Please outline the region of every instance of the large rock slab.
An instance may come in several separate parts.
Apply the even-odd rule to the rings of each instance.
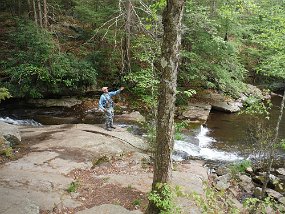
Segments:
[[[209,102],[212,107],[212,109],[219,111],[230,113],[234,113],[240,111],[240,107],[242,106],[242,103],[234,100],[231,98],[222,94],[212,92],[204,96],[208,98],[209,98]]]
[[[68,155],[68,152],[72,153],[80,153],[80,155],[88,158],[91,156],[100,156],[104,155],[109,156],[116,155],[133,151],[144,151],[148,149],[148,144],[144,142],[142,138],[135,136],[128,132],[126,128],[117,127],[114,131],[106,131],[103,127],[95,125],[81,124],[77,124],[75,125],[61,125],[47,126],[35,128],[28,128],[24,127],[20,129],[23,133],[23,136],[36,140],[40,138],[45,138],[45,140],[42,140],[35,144],[32,148],[36,150],[44,150],[50,148],[56,148],[59,150],[63,150],[64,155]]]
[[[62,98],[60,99],[32,99],[27,101],[29,102],[27,103],[32,104],[37,107],[66,107],[71,108],[71,107],[82,103],[82,101],[75,98]]]

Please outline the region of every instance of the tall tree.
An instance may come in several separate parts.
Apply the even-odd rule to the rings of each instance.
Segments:
[[[125,27],[125,33],[123,45],[122,49],[123,61],[123,69],[122,69],[124,73],[128,73],[130,70],[131,69],[130,64],[130,45],[131,27],[131,15],[132,5],[130,0],[128,0],[126,3],[126,7],[125,12],[126,10]]]
[[[174,143],[173,135],[174,131],[174,117],[177,81],[177,76],[179,57],[179,52],[181,41],[181,24],[185,0],[167,0],[166,6],[163,12],[163,18],[162,20],[164,28],[163,40],[161,50],[161,77],[159,87],[159,92],[160,94],[159,98],[156,135],[156,146],[154,170],[154,174],[152,188],[153,191],[160,191],[157,187],[157,183],[169,183],[170,181],[172,169],[172,161],[171,157]],[[150,202],[146,213],[152,214],[159,213],[161,209],[151,201]]]
[[[40,27],[43,27],[42,15],[41,2],[40,0],[37,0],[38,10],[38,22]]]
[[[43,19],[44,21],[43,25],[46,29],[48,25],[48,15],[47,4],[47,0],[43,0]]]

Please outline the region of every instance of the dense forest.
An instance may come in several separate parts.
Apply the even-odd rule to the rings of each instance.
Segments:
[[[63,0],[59,1],[47,0],[19,0],[7,1],[3,0],[1,4],[1,60],[0,65],[1,97],[9,94],[14,97],[29,97],[36,98],[52,96],[78,94],[98,88],[104,84],[115,87],[122,85],[127,85],[131,93],[138,97],[141,102],[151,105],[156,98],[160,67],[160,48],[163,32],[161,20],[162,10],[165,5],[165,1],[111,1]],[[281,87],[285,77],[284,66],[285,49],[284,38],[285,25],[284,2],[280,0],[270,1],[238,0],[206,0],[200,1],[190,0],[186,2],[182,26],[182,44],[181,59],[178,76],[178,88],[180,92],[192,92],[201,89],[212,89],[236,97],[247,90],[247,83],[257,84],[264,88],[277,89]]]
[[[285,70],[285,2],[281,0],[160,0],[156,1],[148,0],[58,0],[2,0],[0,4],[0,41],[1,45],[0,60],[0,101],[9,98],[54,98],[70,96],[84,96],[89,92],[98,92],[103,85],[112,88],[125,87],[132,100],[132,106],[141,106],[151,114],[156,127],[153,170],[154,176],[147,213],[158,213],[166,209],[156,201],[168,199],[168,185],[171,175],[175,125],[174,118],[176,109],[175,104],[180,105],[187,104],[188,98],[197,93],[213,91],[236,100],[246,94],[250,104],[258,103],[263,98],[250,92],[252,84],[265,91],[284,90]],[[271,129],[272,133],[262,133],[256,137],[257,141],[267,141],[267,164],[260,198],[264,198],[271,171],[276,149],[279,144],[278,133],[283,114],[285,95],[284,93],[276,126]],[[266,105],[262,105],[248,113],[255,113]],[[262,139],[266,134],[267,140]]]

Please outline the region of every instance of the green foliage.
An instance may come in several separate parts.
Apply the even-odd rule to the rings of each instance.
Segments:
[[[0,149],[0,154],[5,156],[5,157],[9,158],[13,157],[13,148],[12,147],[8,147],[4,149]]]
[[[285,207],[277,202],[272,198],[270,197],[266,197],[266,198],[262,200],[257,198],[247,198],[243,203],[243,207],[247,209],[248,212],[253,214],[255,213],[259,213],[264,214],[269,213],[269,208],[273,209],[276,213],[281,213],[285,212]]]
[[[139,101],[144,103],[146,108],[155,111],[157,106],[157,95],[158,85],[159,81],[157,71],[154,66],[156,58],[159,53],[159,48],[154,49],[152,45],[158,45],[151,40],[145,36],[139,36],[135,42],[134,47],[137,51],[134,57],[140,66],[136,66],[131,73],[125,76],[125,80],[128,84],[132,86],[132,92],[137,96]]]
[[[204,183],[204,188],[205,196],[200,195],[195,192],[194,192],[187,196],[188,197],[194,200],[197,205],[201,209],[202,213],[207,214],[221,214],[225,213],[236,214],[240,213],[238,209],[229,197],[227,197],[226,193],[223,191],[220,192],[206,183]]]
[[[149,194],[148,198],[150,202],[154,203],[156,207],[160,210],[160,214],[164,214],[181,213],[181,209],[174,203],[174,198],[177,197],[178,189],[173,189],[169,184],[165,183],[157,183],[156,186],[156,190],[154,190],[151,192]]]
[[[260,116],[261,115],[265,116],[266,119],[269,119],[269,115],[270,115],[269,111],[272,106],[272,104],[270,100],[266,100],[265,102],[261,101],[260,98],[254,97],[255,96],[250,96],[245,100],[244,104],[245,110],[241,111],[240,114],[245,113],[243,114],[255,115]]]
[[[268,0],[264,0],[262,1],[255,1],[256,9],[244,20],[248,28],[248,34],[245,38],[245,44],[247,45],[244,50],[255,54],[248,55],[246,56],[254,66],[253,69],[256,73],[266,76],[271,76],[283,79],[285,78],[284,65],[284,61],[285,51],[284,53],[285,43],[283,37],[285,30],[285,20],[284,9],[285,7],[284,2],[280,1],[273,2]]]
[[[1,100],[5,100],[6,98],[10,98],[11,96],[9,92],[6,88],[0,88],[0,103],[1,101]]]
[[[85,87],[96,84],[96,71],[88,61],[77,59],[74,55],[61,53],[56,50],[56,44],[53,40],[51,34],[44,30],[38,28],[31,22],[24,22],[19,19],[17,29],[12,35],[10,39],[15,45],[15,49],[12,53],[11,59],[6,62],[2,62],[2,66],[5,70],[6,75],[10,76],[10,81],[5,84],[11,93],[12,94],[17,97],[30,97],[37,98],[42,97],[46,94],[59,94],[65,91],[83,90]]]
[[[110,0],[103,0],[105,1],[99,0],[90,1],[88,0],[74,0],[75,5],[74,10],[75,16],[79,18],[81,20],[89,24],[91,24],[95,26],[100,27],[106,22],[107,22],[114,13],[118,12],[119,8],[118,7],[118,3],[114,1]]]
[[[177,90],[176,104],[179,105],[187,105],[190,97],[191,97],[196,94],[196,91],[192,89],[187,89],[189,90]]]
[[[69,185],[67,189],[67,192],[72,193],[72,192],[76,192],[79,186],[79,182],[75,181],[72,181]]]
[[[175,140],[182,140],[183,138],[181,133],[183,129],[185,129],[187,126],[188,125],[186,121],[182,121],[182,122],[175,123],[175,137],[174,135]]]
[[[229,167],[232,177],[237,178],[240,173],[244,173],[247,168],[252,166],[250,165],[252,164],[250,160],[243,160],[243,161],[235,163],[229,166]]]
[[[182,54],[183,60],[182,70],[180,76],[180,82],[189,82],[196,85],[223,91],[233,96],[237,97],[245,88],[242,83],[244,79],[246,72],[239,59],[239,44],[234,41],[226,41],[224,38],[225,34],[220,35],[221,26],[217,18],[211,15],[209,6],[205,6],[197,1],[187,1],[187,6],[185,14],[185,20],[186,30],[184,36],[183,50]]]
[[[131,203],[135,206],[140,206],[141,204],[141,200],[140,199],[136,199]]]

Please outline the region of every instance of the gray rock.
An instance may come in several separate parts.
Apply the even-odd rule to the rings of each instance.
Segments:
[[[237,102],[231,101],[224,102],[226,101],[214,101],[210,104],[212,104],[212,108],[215,110],[224,112],[233,113],[240,111],[240,107],[238,106],[241,105]]]
[[[280,168],[276,170],[279,174],[284,175],[285,175],[285,168]]]
[[[277,200],[284,205],[285,205],[285,197],[281,197]]]
[[[229,188],[230,186],[230,182],[229,184],[230,178],[231,178],[229,174],[228,174],[221,176],[217,178],[217,182],[215,187],[219,190],[225,190]]]
[[[145,120],[144,116],[143,116],[139,113],[141,112],[135,111],[134,112],[122,114],[123,115],[116,115],[115,117],[116,121],[132,122],[145,122]]]
[[[282,197],[282,196],[283,195],[278,192],[274,190],[270,189],[266,189],[265,192],[270,196],[276,199],[278,199]]]
[[[245,171],[248,173],[252,174],[253,172],[253,168],[251,167],[247,167]]]
[[[262,190],[262,188],[258,187],[257,186],[254,190],[254,193],[253,193],[256,198],[261,198]]]
[[[240,178],[241,182],[238,184],[248,193],[252,192],[252,190],[254,187],[254,185],[251,178],[249,176],[245,175],[241,175]]]
[[[182,111],[178,113],[180,119],[186,119],[192,121],[198,120],[199,121],[205,121],[208,119],[211,108],[211,105],[204,103],[191,103],[185,108],[177,111]]]
[[[142,214],[142,212],[138,210],[132,211],[130,211],[123,207],[118,205],[110,204],[104,204],[102,205],[93,207],[89,209],[83,210],[76,213],[77,214],[112,214]]]
[[[24,199],[20,202],[16,202],[15,204],[10,204],[10,206],[8,205],[5,210],[0,210],[0,213],[5,214],[39,214],[39,205],[38,207],[35,203],[28,199]]]
[[[66,107],[71,108],[71,107],[82,103],[82,101],[75,98],[63,98],[61,99],[32,99],[28,100],[28,103],[31,104],[35,105],[37,107]]]
[[[225,112],[232,113],[240,111],[240,107],[242,106],[242,103],[234,100],[227,96],[225,96],[221,94],[211,92],[211,93],[206,95],[202,95],[203,98],[208,99],[209,104],[212,105],[212,109],[216,109],[214,110]]]
[[[8,146],[12,146],[17,145],[21,142],[21,138],[20,133],[17,127],[17,126],[5,123],[0,121],[0,136],[4,136],[3,137],[10,145]]]
[[[221,176],[229,173],[230,171],[231,170],[227,167],[223,166],[219,166],[216,170],[216,174],[219,176]]]

